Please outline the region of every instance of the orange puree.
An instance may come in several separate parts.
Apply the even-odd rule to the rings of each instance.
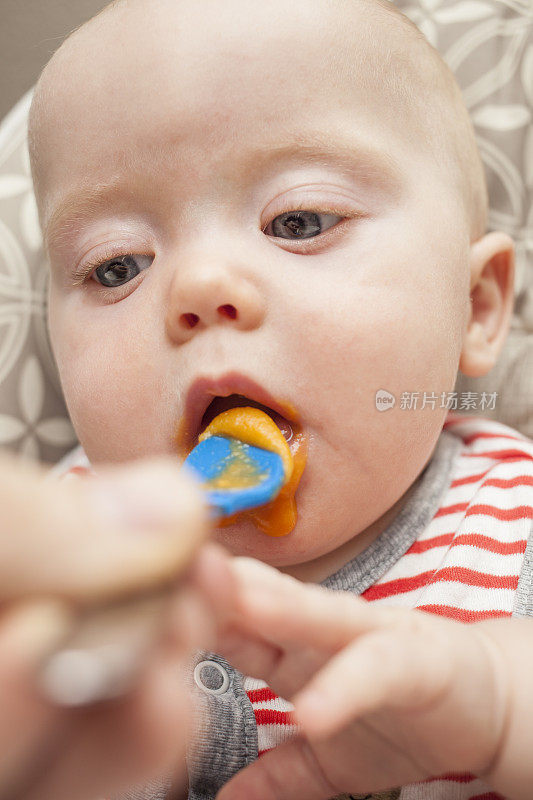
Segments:
[[[240,518],[249,517],[260,530],[273,537],[280,537],[286,535],[292,531],[296,524],[297,518],[297,509],[294,495],[306,463],[307,455],[307,442],[299,426],[295,423],[290,423],[293,430],[295,443],[292,452],[294,466],[290,479],[281,489],[276,498],[269,503],[258,508],[247,510],[231,516],[219,519],[217,523],[217,527],[224,527],[233,523]]]
[[[208,483],[211,488],[222,488],[241,487],[257,483],[260,478],[255,467],[239,445],[239,441],[245,443],[278,453],[282,459],[285,475],[285,482],[275,499],[259,508],[249,509],[227,517],[219,518],[216,523],[217,527],[225,527],[242,518],[249,517],[261,531],[271,536],[277,537],[286,535],[292,531],[297,522],[297,510],[294,496],[306,463],[307,453],[307,441],[298,423],[290,422],[293,433],[291,452],[284,436],[272,418],[260,409],[253,407],[235,407],[227,410],[215,417],[198,438],[200,442],[210,436],[219,435],[238,440],[231,443],[231,453],[222,473]],[[184,447],[186,432],[181,425],[176,438],[180,450],[189,450],[193,447]]]
[[[215,417],[198,438],[200,442],[211,436],[215,435],[232,437],[254,446],[277,453],[282,458],[285,476],[285,482],[290,478],[293,468],[293,459],[286,440],[278,427],[269,415],[256,407],[236,407],[227,410]]]

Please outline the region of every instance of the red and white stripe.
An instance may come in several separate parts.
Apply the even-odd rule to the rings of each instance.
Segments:
[[[258,756],[273,748],[292,737],[297,731],[297,726],[293,720],[292,713],[294,706],[290,703],[272,692],[264,681],[244,676],[244,688],[252,705],[257,725],[258,747]]]
[[[444,428],[461,440],[462,450],[454,465],[451,482],[432,521],[400,560],[363,594],[367,600],[422,609],[466,622],[493,617],[511,615],[533,514],[533,443],[515,431],[499,423],[475,417],[461,418],[449,414]]]
[[[487,785],[474,775],[468,774],[448,774],[403,787],[400,800],[506,800],[503,796],[488,789]]]

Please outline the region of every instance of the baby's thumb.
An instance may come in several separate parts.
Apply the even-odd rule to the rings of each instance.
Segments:
[[[340,794],[341,790],[330,784],[305,739],[297,738],[266,753],[249,766],[237,773],[222,789],[217,795],[217,800],[327,800]]]

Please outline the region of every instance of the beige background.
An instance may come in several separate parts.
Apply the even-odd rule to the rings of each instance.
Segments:
[[[91,17],[107,4],[108,0],[0,0],[0,119],[4,117],[17,100],[34,84],[42,68],[70,31]]]

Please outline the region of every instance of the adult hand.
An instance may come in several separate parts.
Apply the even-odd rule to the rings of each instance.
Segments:
[[[0,785],[1,800],[80,800],[108,796],[166,771],[184,777],[183,757],[189,716],[188,691],[179,673],[196,648],[210,646],[213,628],[210,602],[184,573],[208,532],[207,514],[196,486],[171,461],[159,460],[121,468],[111,467],[100,470],[96,478],[46,482],[44,471],[4,455],[0,459]],[[135,688],[122,698],[81,709],[62,709],[49,702],[38,684],[43,661],[70,636],[83,612],[155,589],[165,583],[171,588],[166,624],[155,640]]]

